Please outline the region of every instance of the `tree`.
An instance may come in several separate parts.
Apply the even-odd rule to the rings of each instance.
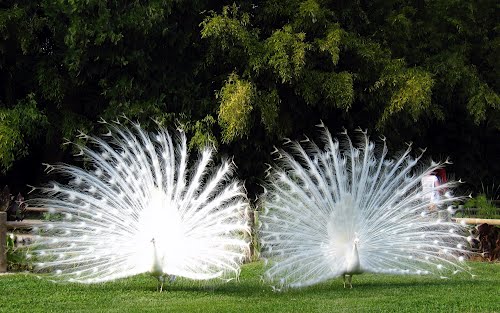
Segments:
[[[398,146],[414,138],[419,146],[430,146],[430,154],[439,157],[451,154],[460,167],[454,169],[460,174],[465,173],[474,184],[488,177],[471,177],[473,173],[486,173],[477,162],[469,162],[475,151],[468,151],[470,143],[457,140],[466,131],[486,139],[498,136],[500,130],[498,84],[495,74],[498,70],[497,55],[498,50],[494,1],[484,1],[472,4],[465,1],[373,1],[369,2],[317,1],[313,0],[284,2],[269,0],[252,7],[245,4],[226,6],[219,12],[211,12],[202,23],[202,36],[211,42],[207,60],[212,63],[216,77],[239,77],[252,87],[254,98],[239,105],[247,107],[245,120],[254,119],[254,124],[244,123],[249,128],[238,133],[254,138],[266,128],[265,143],[269,146],[269,138],[279,138],[285,135],[296,137],[303,132],[311,133],[311,125],[322,119],[335,128],[362,126],[388,134],[390,144]],[[498,143],[489,149],[477,149],[489,157],[475,155],[473,159],[484,159],[500,154]],[[233,126],[218,119],[223,131]],[[235,136],[225,140],[244,141],[245,136]],[[220,83],[223,90],[232,83],[230,79]],[[226,107],[226,98],[220,98],[220,108]],[[496,174],[500,168],[494,165]]]
[[[285,137],[298,138],[303,134],[315,135],[315,125],[322,119],[334,132],[341,129],[368,128],[375,135],[386,134],[390,146],[400,148],[404,142],[414,140],[419,147],[429,147],[429,155],[441,157],[449,155],[457,162],[454,171],[477,186],[487,173],[491,181],[500,171],[500,166],[492,161],[499,154],[500,110],[498,75],[498,31],[495,1],[485,0],[476,2],[443,0],[431,1],[331,1],[327,0],[259,1],[253,4],[243,1],[221,3],[201,1],[182,2],[153,0],[141,1],[18,1],[6,0],[0,6],[0,134],[1,138],[0,165],[6,179],[23,176],[32,177],[22,162],[37,164],[71,159],[63,139],[78,140],[78,131],[99,133],[99,118],[114,120],[124,115],[151,129],[159,124],[171,127],[182,127],[189,135],[191,149],[208,144],[216,145],[221,156],[234,155],[241,176],[246,178],[250,192],[255,193],[273,148]],[[481,140],[490,141],[488,146],[480,144]]]
[[[192,2],[180,6],[174,1],[143,1],[139,2],[119,1],[6,1],[0,8],[0,27],[2,35],[0,43],[0,79],[3,85],[0,94],[2,147],[0,165],[4,172],[10,168],[15,160],[29,153],[27,141],[49,131],[43,143],[49,159],[54,150],[60,150],[64,137],[74,141],[79,130],[87,132],[97,131],[95,122],[100,118],[115,119],[121,114],[144,123],[154,124],[153,119],[165,124],[179,123],[195,133],[199,144],[210,141],[211,135],[205,131],[210,123],[206,108],[210,100],[206,96],[208,88],[192,77],[205,76],[198,69],[202,61],[196,43],[199,19],[193,12],[199,12],[203,9],[202,2]]]

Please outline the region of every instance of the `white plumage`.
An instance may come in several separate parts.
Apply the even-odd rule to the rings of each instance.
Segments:
[[[53,166],[49,168],[67,177],[69,184],[52,183],[50,187],[36,188],[40,196],[30,200],[30,205],[48,208],[54,219],[45,223],[34,230],[36,236],[31,257],[35,258],[37,270],[52,272],[53,278],[83,283],[102,282],[148,272],[158,278],[162,287],[166,276],[180,276],[200,280],[238,275],[249,244],[244,238],[249,229],[247,218],[248,203],[242,184],[235,180],[229,180],[234,167],[227,160],[217,167],[211,165],[213,149],[207,148],[200,153],[198,161],[190,167],[185,134],[181,130],[175,139],[164,129],[155,134],[148,134],[136,124],[130,130],[115,122],[107,125],[110,131],[102,138],[83,136],[96,146],[94,150],[80,145],[81,153],[92,169],[87,170],[65,164]]]
[[[422,274],[451,272],[455,270],[468,270],[463,263],[467,241],[464,235],[465,226],[438,218],[450,205],[460,199],[449,192],[455,183],[449,182],[436,187],[443,197],[432,202],[420,185],[421,178],[444,165],[439,163],[424,169],[417,164],[422,155],[413,158],[410,154],[410,147],[395,159],[388,158],[385,139],[377,154],[374,143],[363,132],[357,147],[345,133],[345,140],[339,143],[325,128],[323,134],[324,150],[309,140],[305,146],[291,141],[291,153],[281,150],[277,152],[279,156],[269,173],[269,180],[261,203],[262,207],[260,233],[263,257],[270,263],[264,277],[276,284],[275,288],[308,286],[337,276],[347,277],[350,286],[352,275],[364,272],[407,274]]]

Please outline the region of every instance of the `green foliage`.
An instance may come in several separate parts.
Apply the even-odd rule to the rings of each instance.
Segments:
[[[391,53],[390,49],[371,39],[362,37],[357,34],[349,32],[345,32],[342,38],[342,42],[345,46],[346,51],[350,52],[352,56],[358,58],[359,64],[355,64],[355,68],[360,67],[370,67],[366,71],[372,70],[372,75],[366,75],[366,79],[370,79],[373,74],[379,73],[383,70],[385,66],[391,64]],[[362,68],[358,68],[359,71],[365,73]]]
[[[27,248],[22,246],[18,246],[16,243],[16,236],[12,234],[7,237],[6,249],[7,261],[7,270],[11,272],[12,271],[33,270],[32,263],[26,256],[26,252]]]
[[[500,129],[499,73],[498,58],[500,51],[496,2],[491,0],[473,2],[461,0],[411,1],[380,1],[266,0],[253,4],[243,1],[221,3],[196,0],[185,2],[155,0],[133,1],[53,1],[43,0],[25,1],[5,0],[0,7],[0,111],[3,115],[0,127],[0,167],[4,173],[20,178],[19,173],[11,173],[12,164],[34,150],[40,151],[40,163],[65,159],[70,150],[62,150],[64,140],[77,141],[78,128],[88,133],[101,133],[99,118],[114,120],[123,114],[151,130],[157,123],[166,127],[182,127],[190,138],[190,148],[214,144],[224,153],[235,156],[241,174],[251,186],[262,174],[263,164],[270,161],[269,150],[283,136],[298,138],[303,132],[311,134],[313,126],[321,119],[333,129],[361,127],[384,132],[390,145],[399,147],[406,141],[414,141],[416,146],[427,147],[431,156],[448,155],[454,160],[456,174],[477,186],[482,176],[492,180],[500,171],[500,164],[485,161],[498,156],[498,133]],[[39,113],[25,116],[26,104],[31,96]],[[23,180],[39,179],[25,172]]]
[[[471,91],[472,96],[467,103],[467,107],[474,120],[477,125],[487,118],[486,114],[489,109],[500,110],[500,96],[492,90],[491,90],[487,84],[478,81],[478,86]]]
[[[222,140],[227,143],[243,137],[243,136],[247,135],[250,129],[250,114],[253,109],[252,105],[255,92],[253,85],[249,82],[241,79],[237,75],[233,73],[229,77],[225,84],[217,95],[220,100],[219,116],[219,123],[223,130],[223,135]]]
[[[208,146],[217,147],[218,143],[217,139],[211,131],[212,127],[216,124],[216,120],[212,116],[208,115],[201,120],[195,122],[193,129],[194,130],[194,134],[191,139],[189,143],[189,148],[192,149],[194,148],[201,149]]]
[[[65,61],[70,71],[76,73],[87,68],[92,61],[100,61],[103,56],[107,65],[126,66],[139,62],[138,57],[147,57],[141,49],[130,49],[136,53],[127,54],[125,49],[120,49],[127,40],[126,36],[147,36],[158,27],[163,31],[167,31],[162,25],[173,4],[168,1],[161,1],[155,0],[140,2],[134,2],[128,5],[118,2],[109,2],[93,0],[83,2],[79,1],[59,2],[60,10],[69,20],[67,32],[64,37],[64,42],[68,48],[68,52]],[[95,47],[108,48],[114,46],[119,49],[117,53],[101,56],[88,48]]]
[[[70,111],[64,111],[64,115],[63,113],[60,120],[60,127],[62,135],[65,140],[69,140],[78,144],[85,144],[84,138],[78,138],[78,134],[83,133],[87,134],[92,132],[93,125],[83,116]]]
[[[238,14],[238,8],[235,3],[231,6],[225,6],[222,10],[222,14],[217,14],[212,11],[210,16],[206,17],[200,25],[202,27],[201,32],[202,38],[212,38],[216,40],[220,43],[222,49],[227,50],[232,49],[235,45],[239,45],[247,51],[251,49],[256,39],[256,34],[246,29],[250,22],[250,17],[248,13]]]
[[[281,78],[282,83],[290,82],[299,76],[305,64],[305,59],[306,51],[310,48],[310,44],[304,42],[305,38],[305,33],[294,33],[290,25],[286,25],[281,29],[277,30],[266,40],[264,45],[266,53],[265,54],[265,60],[278,77]]]
[[[36,75],[38,83],[40,87],[40,92],[43,96],[43,98],[55,103],[61,105],[63,101],[67,86],[64,80],[65,79],[58,70],[57,67],[50,65],[41,63],[43,64],[39,64]]]
[[[318,2],[314,0],[307,0],[302,2],[301,2],[299,6],[298,15],[301,19],[302,22],[309,20],[313,23],[319,22],[318,21],[318,17],[320,20],[323,14],[322,9]]]
[[[347,72],[342,72],[338,73],[333,73],[327,76],[323,85],[322,86],[325,97],[328,103],[332,103],[334,107],[343,109],[347,111],[350,107],[354,100],[353,78],[351,74]]]
[[[379,123],[380,126],[384,124],[390,116],[402,111],[406,111],[415,122],[419,119],[420,115],[431,107],[432,86],[434,82],[430,73],[422,69],[416,68],[406,69],[403,60],[395,60],[385,68],[379,80],[374,85],[373,91],[385,87],[390,91],[391,95],[388,106],[384,110]]]
[[[333,72],[329,73],[308,70],[304,72],[301,83],[297,87],[299,95],[302,96],[306,104],[313,106],[321,106],[329,109],[336,108],[342,109],[346,111],[349,109],[354,101],[354,83],[353,74],[346,72],[341,72],[337,73]]]
[[[256,97],[256,106],[260,109],[261,113],[261,120],[265,127],[267,132],[271,134],[279,132],[279,122],[278,124],[279,116],[280,99],[276,89],[273,89],[269,91],[259,91]]]
[[[307,105],[317,105],[322,99],[322,94],[320,89],[324,80],[325,74],[319,71],[309,70],[303,72],[302,79],[302,83],[297,86],[297,94],[301,96]]]
[[[16,125],[15,116],[23,116],[21,103],[29,96],[36,100],[36,106],[45,117],[47,136],[37,142],[37,148],[44,146],[40,162],[44,162],[43,158],[60,158],[63,154],[53,148],[62,149],[65,138],[71,141],[81,141],[76,137],[79,130],[87,133],[100,131],[99,125],[95,123],[100,117],[113,121],[123,114],[148,126],[155,127],[154,121],[165,116],[177,116],[171,120],[171,127],[181,114],[185,120],[197,121],[207,115],[216,113],[215,107],[201,106],[200,103],[208,103],[208,95],[213,98],[213,90],[192,80],[199,68],[199,53],[193,42],[193,36],[197,38],[198,26],[204,6],[200,1],[193,1],[180,7],[171,1],[150,0],[130,3],[121,1],[47,1],[43,0],[19,2],[8,0],[0,9],[0,104],[2,112],[12,111],[0,127],[2,135],[12,139],[2,140],[0,165],[4,171],[10,167],[13,161],[24,158],[31,148],[33,135],[24,129],[27,124]],[[42,133],[39,123],[30,123]],[[174,6],[177,11],[171,15]]]
[[[338,24],[333,24],[327,32],[326,37],[322,39],[318,39],[318,44],[320,51],[324,51],[328,52],[331,56],[333,65],[337,65],[339,58],[340,51],[343,31]]]
[[[25,99],[19,101],[17,105],[10,109],[6,108],[0,108],[0,170],[4,172],[10,168],[16,159],[24,156],[29,153],[28,141],[43,134],[43,127],[45,127],[47,122],[46,116],[37,108],[37,103],[33,94],[29,94]]]
[[[208,52],[207,59],[208,62],[219,62],[220,55],[217,51],[220,49],[229,54],[229,58],[234,59],[246,59],[253,71],[258,71],[262,66],[262,58],[261,53],[262,45],[258,39],[258,31],[250,27],[250,15],[246,13],[239,14],[239,7],[234,4],[231,6],[224,6],[222,9],[222,14],[218,14],[213,11],[200,23],[201,29],[201,38],[210,39],[213,45],[213,50]]]
[[[485,194],[480,194],[468,200],[464,204],[464,208],[474,208],[478,209],[477,214],[477,218],[495,218],[498,216],[497,212],[499,209],[495,206],[491,200],[487,198]]]
[[[64,220],[64,215],[60,213],[54,213],[44,212],[42,215],[43,220],[46,221],[55,221],[59,222]]]

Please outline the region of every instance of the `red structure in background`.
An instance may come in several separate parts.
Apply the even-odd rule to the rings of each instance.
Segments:
[[[436,175],[439,181],[439,184],[443,184],[447,182],[446,171],[444,168],[440,168],[435,171],[435,175]]]

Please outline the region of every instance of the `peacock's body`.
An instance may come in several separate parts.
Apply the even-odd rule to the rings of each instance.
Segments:
[[[202,151],[197,162],[190,167],[185,134],[180,132],[176,139],[163,129],[156,134],[148,134],[137,125],[130,129],[125,128],[116,123],[108,124],[110,130],[105,139],[83,136],[97,146],[95,150],[81,146],[81,153],[92,166],[92,171],[68,165],[56,165],[49,168],[68,177],[69,184],[52,183],[48,188],[38,188],[39,196],[31,200],[30,205],[47,208],[55,220],[45,222],[35,230],[36,239],[33,245],[33,257],[39,270],[52,272],[53,278],[84,283],[101,282],[148,272],[159,279],[162,288],[165,278],[179,276],[200,280],[239,275],[239,267],[249,246],[243,235],[248,232],[247,213],[248,204],[242,185],[237,181],[229,180],[233,167],[227,160],[220,167],[212,169],[212,149],[207,148]]]
[[[421,155],[415,158],[410,156],[410,147],[395,159],[388,158],[385,142],[378,153],[366,134],[362,134],[359,146],[355,146],[347,135],[343,143],[333,139],[326,128],[323,133],[325,148],[321,149],[308,139],[306,148],[296,142],[290,142],[292,153],[277,149],[277,163],[270,170],[266,193],[263,197],[260,232],[263,258],[271,262],[264,276],[277,284],[277,288],[306,286],[339,276],[347,277],[350,286],[352,275],[364,272],[408,274],[444,273],[448,270],[467,270],[463,263],[467,239],[464,235],[464,226],[453,222],[439,219],[443,212],[453,211],[451,204],[459,199],[451,194],[450,189],[455,183],[449,182],[436,187],[442,197],[431,201],[427,191],[423,191],[420,184],[422,178],[444,164],[434,164],[427,168],[421,168],[418,164]]]

